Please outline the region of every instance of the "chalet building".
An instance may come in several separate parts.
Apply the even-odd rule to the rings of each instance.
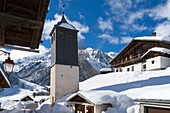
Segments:
[[[138,71],[153,70],[157,70],[164,69],[170,66],[170,37],[166,37],[156,36],[156,33],[153,34],[155,35],[149,36],[139,37],[135,38],[122,50],[119,53],[116,57],[111,60],[110,64],[114,67],[116,72],[121,72]]]
[[[0,68],[0,88],[10,88],[11,86],[11,85],[8,79],[7,78],[7,77],[3,70]]]
[[[79,91],[79,92],[72,95],[68,98],[67,99],[68,107],[72,107],[73,112],[76,113],[102,113],[100,112],[105,111],[110,107],[115,107],[113,106],[112,106],[112,102],[110,101],[112,97],[117,96],[118,93],[111,91],[103,90],[105,91]],[[101,98],[105,98],[103,97],[108,97],[107,99],[103,99],[101,102]],[[110,95],[112,96],[107,96]]]

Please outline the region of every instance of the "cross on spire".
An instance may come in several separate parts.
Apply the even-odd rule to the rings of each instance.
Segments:
[[[66,5],[62,5],[62,15],[64,15],[64,9]]]

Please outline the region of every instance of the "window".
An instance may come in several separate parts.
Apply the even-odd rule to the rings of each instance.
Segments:
[[[134,71],[134,66],[132,66],[132,71]]]
[[[72,34],[70,34],[69,37],[72,42],[74,41],[74,35]]]
[[[62,32],[60,32],[59,37],[59,39],[64,40],[64,33]]]
[[[130,71],[130,68],[127,68],[127,71]]]
[[[124,69],[120,68],[120,72],[123,72],[123,70]]]
[[[150,62],[152,63],[153,64],[154,64],[154,60]]]
[[[143,70],[146,70],[146,64],[143,65]]]

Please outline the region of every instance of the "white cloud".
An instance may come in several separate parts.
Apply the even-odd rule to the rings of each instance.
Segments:
[[[38,51],[39,49],[39,53],[30,52],[18,50],[11,50],[10,53],[10,57],[12,60],[16,60],[22,58],[30,56],[34,56],[43,54],[47,52],[49,50],[47,48],[42,45],[40,45]],[[0,57],[2,58],[0,60],[3,61],[8,58],[6,57],[8,56],[2,55]],[[2,49],[6,51],[8,50]]]
[[[127,30],[127,33],[129,31],[138,32],[142,31],[147,30],[147,27],[143,25],[134,24],[130,25],[132,24],[123,24],[125,25],[121,25],[120,28],[120,29],[125,30]]]
[[[147,27],[143,25],[142,26],[135,24],[132,25],[132,30],[135,31],[143,31],[147,29]]]
[[[170,8],[170,0],[167,0],[166,4],[163,4],[162,6],[162,4],[155,8],[151,10],[150,11],[150,16],[154,17],[155,19],[159,19],[168,18],[166,19],[170,20],[170,12],[169,14]]]
[[[99,35],[99,38],[101,38],[108,41],[110,44],[119,44],[119,39],[116,37],[112,37],[111,35],[104,33],[106,34]]]
[[[101,31],[108,30],[113,30],[113,26],[112,28],[113,25],[111,21],[111,19],[107,19],[105,22],[102,17],[99,17],[98,19],[99,29],[103,30]]]
[[[170,22],[165,22],[156,26],[155,31],[156,32],[158,36],[170,36]]]
[[[55,14],[54,18],[56,19],[52,20],[46,20],[44,27],[44,32],[43,30],[44,37],[43,38],[47,40],[51,38],[50,37],[49,35],[54,25],[58,23],[60,20],[61,22],[61,17],[62,19],[61,15],[57,14]],[[69,20],[65,15],[67,21],[71,24],[78,30],[79,30],[78,36],[78,40],[85,39],[84,35],[83,34],[83,33],[87,33],[89,31],[89,27],[80,23],[81,22],[73,21]]]
[[[141,19],[143,17],[144,13],[144,11],[138,11],[134,13],[132,13],[129,15],[128,24],[133,24],[136,19]]]
[[[133,3],[132,4],[132,0],[107,0],[106,4],[108,5],[110,9],[110,13],[106,12],[106,14],[109,14],[109,18],[110,18],[114,21],[115,21],[119,23],[119,27],[118,25],[117,28],[123,30],[120,32],[125,32],[123,33],[130,31],[135,31],[139,32],[143,31],[147,29],[147,27],[143,25],[140,25],[142,24],[138,22],[143,19],[144,15],[148,12],[148,9],[144,9],[140,8],[140,10],[137,6],[141,3],[143,3],[147,1],[145,0],[141,0],[133,1]],[[134,12],[133,8],[134,8],[136,12]]]
[[[81,24],[80,22],[74,21],[70,21],[68,20],[69,23],[72,24],[75,28],[79,30],[78,35],[78,40],[79,40],[85,39],[85,35],[84,37],[83,33],[87,33],[89,31],[89,27]]]
[[[126,44],[130,42],[133,38],[131,37],[122,37],[120,41],[121,44]]]
[[[135,0],[136,3],[139,3],[146,2],[146,0]]]
[[[112,13],[121,13],[119,14],[124,13],[128,10],[128,9],[132,7],[132,1],[130,0],[107,0],[107,2],[111,9]]]
[[[79,14],[79,18],[81,19],[85,19],[85,18],[81,13],[80,11]]]

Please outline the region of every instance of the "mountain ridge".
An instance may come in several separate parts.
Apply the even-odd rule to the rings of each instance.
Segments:
[[[51,50],[50,48],[47,52],[41,55],[39,55],[28,57],[24,57],[26,58],[16,60],[14,69],[15,75],[19,76],[18,77],[31,82],[36,83],[40,85],[50,85],[50,74],[51,56]],[[80,69],[80,81],[83,81],[89,78],[98,74],[99,74],[99,70],[102,68],[110,67],[109,62],[112,58],[109,56],[104,52],[98,49],[86,48],[88,49],[84,49],[78,50],[78,54]]]

